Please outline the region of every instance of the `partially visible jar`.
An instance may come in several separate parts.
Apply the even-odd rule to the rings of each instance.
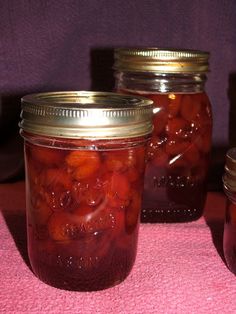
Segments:
[[[154,129],[148,152],[147,165],[146,169],[141,221],[146,222],[182,222],[196,220],[202,215],[206,197],[207,187],[207,177],[211,147],[212,127],[212,115],[210,102],[204,88],[208,69],[208,63],[209,53],[200,51],[150,48],[138,48],[130,49],[120,48],[115,50],[115,61],[114,65],[116,81],[116,90],[123,93],[146,96],[154,101],[153,119]]]
[[[152,101],[138,97],[98,92],[54,92],[29,95],[22,98],[21,133],[25,141],[26,184],[28,251],[33,271],[44,282],[55,287],[70,290],[88,291],[104,289],[119,283],[129,274],[135,260],[136,253],[143,186],[146,145],[152,130]]]
[[[225,172],[223,176],[223,184],[225,193],[227,197],[226,211],[225,218],[224,230],[223,243],[223,247],[225,259],[228,267],[235,275],[236,273],[236,148],[231,148],[226,155],[225,168]]]

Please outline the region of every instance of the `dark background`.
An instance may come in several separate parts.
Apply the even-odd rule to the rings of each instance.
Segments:
[[[212,186],[216,185],[221,186],[220,179],[225,152],[229,146],[236,146],[236,87],[236,0],[217,1],[211,0],[135,0],[124,1],[112,0],[67,0],[54,0],[50,1],[34,0],[0,0],[0,129],[1,133],[0,142],[0,181],[11,179],[17,179],[22,172],[22,144],[19,137],[17,124],[19,119],[20,105],[20,96],[31,92],[61,90],[112,90],[114,81],[111,67],[113,62],[112,54],[114,47],[123,46],[145,46],[187,48],[205,50],[211,52],[210,63],[210,70],[206,89],[212,103],[214,123],[213,134],[213,165],[211,173]]]

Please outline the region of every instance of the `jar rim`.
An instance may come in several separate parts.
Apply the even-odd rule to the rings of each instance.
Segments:
[[[114,55],[115,62],[114,63],[114,69],[120,71],[154,72],[167,73],[205,73],[209,71],[209,52],[199,50],[183,49],[170,48],[146,47],[136,47],[132,48],[116,48]]]
[[[57,92],[50,92],[31,94],[24,96],[21,100],[21,107],[22,105],[20,128],[27,132],[35,134],[69,138],[86,138],[90,137],[97,138],[117,138],[136,137],[152,133],[152,101],[143,97],[106,92],[80,91],[59,91]]]

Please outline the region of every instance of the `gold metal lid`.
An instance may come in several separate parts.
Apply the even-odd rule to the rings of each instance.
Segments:
[[[147,135],[152,132],[152,101],[142,97],[112,93],[83,91],[63,91],[59,92],[51,92],[26,95],[21,100],[22,106],[20,127],[25,131],[31,133],[41,135],[69,138],[99,138],[103,139],[124,138],[129,138]]]
[[[169,73],[204,73],[208,72],[209,68],[209,53],[204,51],[192,50],[166,49],[160,48],[117,48],[115,50],[114,57],[115,61],[114,65],[114,69],[120,71],[148,72]]]
[[[225,164],[225,172],[223,176],[223,181],[225,188],[226,188],[232,191],[236,191],[236,148],[231,148],[231,149],[227,151],[226,155]]]

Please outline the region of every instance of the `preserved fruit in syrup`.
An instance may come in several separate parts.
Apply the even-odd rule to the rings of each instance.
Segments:
[[[223,176],[224,191],[227,197],[224,229],[223,244],[224,256],[228,267],[230,271],[236,274],[236,148],[232,148],[227,151],[226,155],[225,168],[225,172]]]
[[[28,219],[28,225],[30,234],[29,253],[33,269],[47,282],[55,286],[62,286],[66,289],[76,289],[77,285],[87,290],[94,290],[111,285],[114,280],[118,282],[124,279],[130,271],[136,255],[137,236],[139,221],[143,183],[144,161],[145,148],[141,146],[113,151],[105,150],[97,152],[86,150],[74,150],[47,148],[47,154],[44,155],[44,147],[36,146],[27,142],[26,149],[27,172],[30,178],[28,188],[31,192],[27,201],[30,205],[30,211]],[[54,156],[54,161],[50,159],[46,164],[47,156]],[[135,177],[129,175],[135,171]],[[128,156],[132,156],[129,161]],[[140,156],[144,157],[140,161]]]
[[[232,201],[228,201],[226,207],[226,213],[224,229],[224,239],[223,243],[224,249],[224,254],[228,268],[236,275],[236,205],[235,201],[236,199],[236,195],[234,191],[234,204]]]
[[[141,92],[137,92],[138,94],[154,100],[154,115],[153,119],[154,129],[150,143],[148,148],[143,200],[142,207],[142,216],[141,218],[143,222],[178,222],[197,219],[201,216],[205,203],[207,184],[207,177],[211,146],[212,120],[212,116],[210,104],[206,93],[180,94],[176,93],[162,94],[150,94]],[[127,93],[131,92],[123,89],[122,92]],[[132,91],[132,95],[136,92]]]
[[[131,271],[136,255],[143,186],[146,148],[152,129],[152,102],[143,98],[110,93],[88,92],[55,92],[24,96],[22,110],[21,133],[25,141],[26,196],[27,218],[28,248],[29,257],[32,268],[37,277],[49,285],[66,290],[89,291],[99,290],[111,287],[123,281]]]
[[[209,52],[183,49],[169,49],[153,47],[149,48],[116,48],[114,55],[114,64],[116,83],[116,90],[125,94],[140,95],[154,101],[153,118],[154,129],[148,151],[144,185],[144,196],[142,205],[141,222],[185,222],[195,220],[202,215],[206,197],[207,176],[211,147],[212,121],[211,106],[205,91],[206,74],[209,67]]]

